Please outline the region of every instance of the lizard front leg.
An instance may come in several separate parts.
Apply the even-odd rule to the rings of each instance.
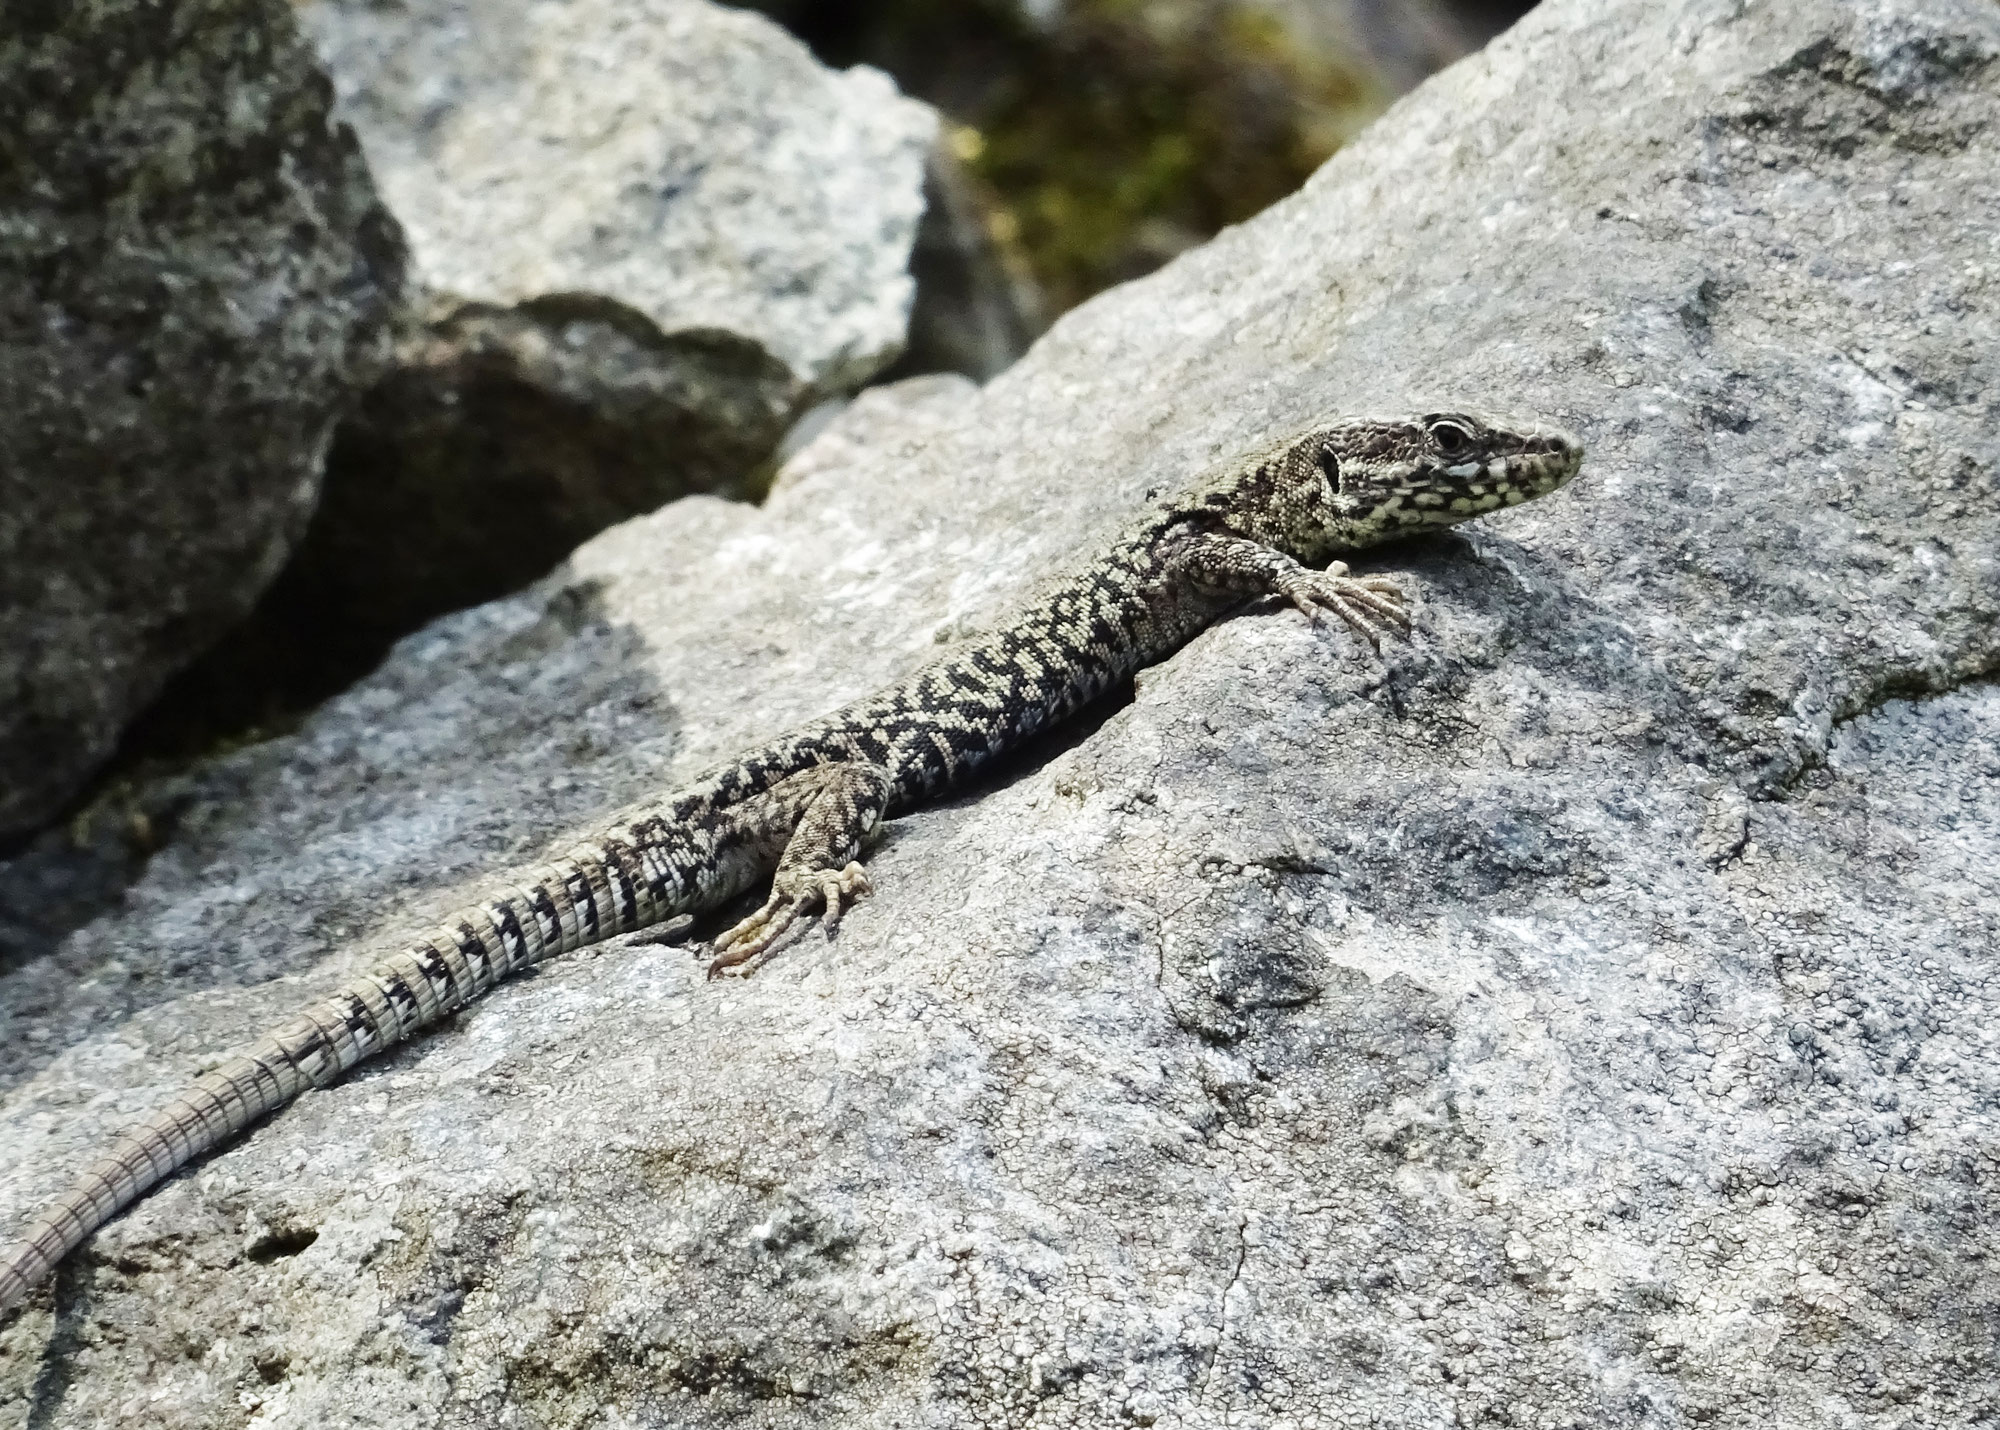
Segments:
[[[1411,626],[1404,592],[1392,578],[1373,576],[1353,577],[1344,562],[1334,561],[1323,571],[1303,565],[1282,551],[1243,537],[1203,534],[1192,538],[1174,564],[1190,579],[1203,586],[1250,596],[1273,594],[1284,597],[1317,625],[1324,610],[1338,615],[1379,650],[1381,633],[1377,621],[1395,634],[1407,634]]]
[[[823,926],[829,931],[836,927],[846,904],[873,891],[857,856],[878,828],[891,792],[890,771],[875,763],[843,761],[816,766],[780,782],[765,794],[771,818],[780,829],[789,828],[766,903],[717,938],[708,976],[755,961],[815,908],[820,909]]]

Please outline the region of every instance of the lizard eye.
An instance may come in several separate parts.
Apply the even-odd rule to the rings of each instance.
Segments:
[[[1316,459],[1318,467],[1332,489],[1338,490],[1340,474],[1340,463],[1338,455],[1331,447],[1322,447],[1319,451]]]
[[[1472,438],[1464,428],[1452,422],[1437,422],[1430,427],[1430,435],[1441,453],[1447,456],[1454,456],[1471,446]]]

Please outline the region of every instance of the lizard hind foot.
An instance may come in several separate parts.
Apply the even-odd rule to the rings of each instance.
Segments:
[[[820,907],[822,925],[829,934],[837,927],[846,906],[874,891],[862,865],[851,861],[841,870],[825,868],[799,872],[776,881],[770,896],[760,908],[719,936],[712,946],[715,952],[706,972],[710,978],[742,966],[745,975],[754,970],[746,966],[775,948],[787,935],[801,928],[814,907]]]

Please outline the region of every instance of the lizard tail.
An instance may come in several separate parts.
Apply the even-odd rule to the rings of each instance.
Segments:
[[[7,1250],[0,1266],[0,1315],[16,1306],[66,1255],[126,1205],[168,1175],[314,1084],[303,1068],[285,1058],[273,1039],[265,1039],[247,1054],[210,1073],[116,1143],[110,1152],[93,1163],[63,1196],[30,1226],[20,1242]]]
[[[146,1190],[310,1088],[325,1086],[363,1060],[451,1013],[524,966],[653,921],[669,911],[604,849],[578,849],[492,902],[468,907],[196,1081],[195,1085],[124,1136],[31,1225],[17,1243],[0,1251],[0,1317],[12,1310],[67,1254]]]

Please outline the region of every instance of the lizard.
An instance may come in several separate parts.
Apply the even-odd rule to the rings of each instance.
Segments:
[[[860,858],[888,816],[917,807],[1174,651],[1212,624],[1260,597],[1289,603],[1317,624],[1334,614],[1373,644],[1411,629],[1407,597],[1391,577],[1352,574],[1340,556],[1538,497],[1568,483],[1584,456],[1579,439],[1552,423],[1450,411],[1326,420],[1263,445],[1161,499],[1068,575],[1051,581],[1007,620],[878,692],[706,771],[671,793],[621,812],[592,835],[457,912],[211,1071],[119,1139],[0,1254],[0,1315],[6,1315],[79,1244],[150,1188],[282,1106],[461,1008],[517,970],[583,946],[720,908],[769,877],[768,898],[708,944],[710,976],[747,973],[816,917],[830,934],[850,904],[873,891]]]

